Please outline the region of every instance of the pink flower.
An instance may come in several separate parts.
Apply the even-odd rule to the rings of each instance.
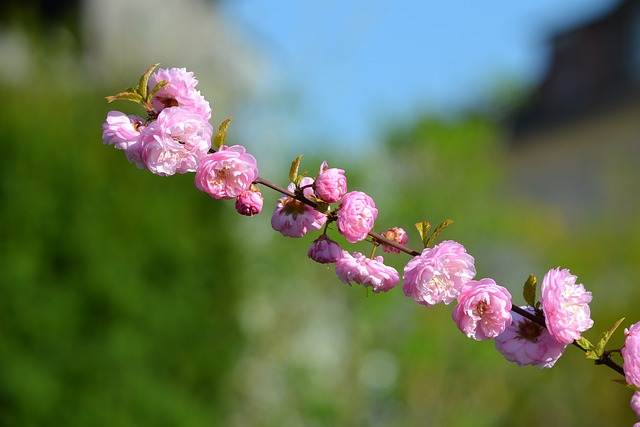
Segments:
[[[512,313],[513,319],[513,323],[504,330],[505,331],[495,338],[495,346],[497,350],[501,352],[508,361],[515,362],[520,366],[531,365],[541,368],[551,368],[563,353],[567,345],[556,340],[546,329],[534,322],[516,313]],[[530,313],[535,314],[534,307],[523,306],[522,308]]]
[[[102,127],[103,131],[102,135],[104,144],[113,145],[116,149],[123,150],[129,149],[132,145],[137,144],[140,133],[144,128],[144,119],[138,116],[132,115],[127,115],[119,111],[110,111],[107,115],[106,120]]]
[[[346,193],[347,187],[347,183],[344,170],[335,168],[328,168],[326,161],[321,164],[320,172],[315,181],[314,188],[316,196],[326,202],[331,203],[336,202]]]
[[[263,197],[259,189],[255,185],[251,185],[250,188],[243,192],[237,196],[235,205],[236,211],[242,215],[248,216],[252,216],[260,213],[262,209],[263,205]]]
[[[512,322],[511,307],[511,295],[507,289],[498,285],[490,277],[476,281],[469,281],[462,288],[458,297],[458,304],[453,308],[452,317],[459,329],[469,337],[477,340],[492,339],[501,334]]]
[[[344,194],[338,213],[337,225],[340,233],[345,237],[348,242],[353,243],[363,240],[367,237],[368,232],[373,228],[375,220],[377,217],[378,211],[372,198],[362,192],[355,191]]]
[[[211,147],[211,140],[213,129],[211,125],[200,116],[189,111],[176,107],[165,109],[158,115],[157,120],[153,122],[143,130],[140,136],[140,143],[135,152],[131,149],[127,151],[134,157],[139,154],[142,161],[150,171],[157,175],[168,176],[177,173],[181,174],[195,171],[201,158],[203,158]]]
[[[251,155],[247,153],[244,147],[239,145],[230,146],[222,145],[218,151],[207,155],[202,158],[195,175],[195,184],[198,189],[209,194],[213,198],[219,200],[230,199],[235,198],[250,188],[252,182],[258,178],[259,174],[256,159]]]
[[[404,229],[398,227],[394,227],[387,230],[380,235],[403,246],[407,244],[408,240],[408,236]],[[400,253],[400,250],[392,246],[383,243],[382,248],[384,252],[393,253]]]
[[[587,292],[582,284],[575,284],[577,277],[570,274],[569,270],[551,269],[544,277],[541,286],[541,293],[540,300],[545,317],[545,321],[549,331],[558,341],[568,344],[581,337],[581,333],[589,329],[593,324],[590,315],[589,303],[592,298],[591,292]]]
[[[341,250],[339,244],[329,238],[326,234],[322,234],[313,242],[308,251],[308,257],[319,263],[336,263],[341,257]]]
[[[349,284],[353,281],[366,287],[371,286],[374,292],[384,292],[389,290],[396,286],[399,281],[399,276],[397,272],[394,268],[384,265],[382,256],[378,256],[373,259],[369,259],[360,253],[356,252],[351,256],[348,252],[343,250],[341,259],[336,264],[336,273],[342,282]]]
[[[154,96],[152,100],[152,104],[155,110],[159,112],[168,107],[181,107],[192,110],[192,112],[201,116],[205,121],[209,121],[211,117],[211,109],[209,104],[200,93],[195,88],[198,82],[195,78],[193,72],[187,72],[185,68],[177,68],[165,69],[159,68],[150,77],[148,83],[148,90],[150,91],[162,80],[169,82],[159,90]]]
[[[420,255],[413,258],[405,265],[403,277],[405,281],[402,286],[405,295],[411,297],[420,304],[431,306],[443,302],[448,305],[458,296],[463,285],[475,277],[476,273],[473,256],[467,254],[463,245],[453,241],[444,241],[434,247],[424,249]]]
[[[103,141],[105,144],[112,145],[117,149],[124,150],[128,161],[135,164],[140,169],[147,169],[146,165],[143,161],[140,154],[141,144],[140,137],[145,128],[143,119],[134,115],[127,115],[118,111],[110,111],[103,126]]]
[[[621,352],[624,362],[623,366],[626,380],[628,384],[640,387],[640,322],[637,322],[624,331],[625,337],[625,342],[621,350]]]
[[[320,212],[300,201],[289,196],[284,196],[278,200],[271,219],[272,228],[285,236],[297,238],[304,236],[309,231],[320,229],[325,223],[327,218],[325,213]],[[300,181],[300,186],[306,188],[302,191],[306,198],[313,196],[313,191],[309,185],[314,181],[309,177],[305,177]],[[287,188],[291,192],[295,192],[295,185],[291,182]]]
[[[640,418],[640,392],[636,391],[632,396],[630,403],[631,408],[635,411],[638,418],[639,420]],[[634,426],[638,424],[640,424],[640,423],[635,423]]]

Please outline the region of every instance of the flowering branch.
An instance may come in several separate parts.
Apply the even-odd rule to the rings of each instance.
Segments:
[[[431,224],[425,221],[415,224],[424,248],[421,253],[406,246],[408,235],[402,228],[392,227],[379,234],[373,230],[378,211],[372,198],[360,191],[347,192],[347,182],[344,169],[331,168],[323,161],[315,178],[298,173],[302,155],[293,161],[289,172],[290,184],[283,188],[259,176],[256,159],[240,145],[226,146],[226,133],[231,119],[224,121],[214,136],[209,104],[196,89],[197,82],[192,73],[182,69],[157,69],[156,63],[142,75],[138,85],[106,99],[134,101],[147,111],[147,118],[110,111],[103,126],[103,142],[124,151],[128,160],[141,168],[162,176],[195,172],[195,187],[218,200],[235,200],[235,208],[241,215],[252,216],[262,212],[263,200],[258,184],[281,193],[271,218],[271,227],[286,237],[299,238],[310,232],[323,230],[310,246],[307,256],[316,262],[335,265],[336,274],[343,283],[371,287],[374,293],[390,291],[400,283],[400,274],[374,253],[379,246],[386,253],[406,253],[412,257],[404,267],[402,289],[406,296],[427,307],[442,303],[448,305],[454,303],[452,318],[461,332],[476,340],[493,340],[496,348],[508,360],[523,366],[552,367],[570,343],[579,348],[597,364],[607,366],[625,377],[624,383],[635,391],[631,406],[640,415],[640,321],[625,329],[625,345],[619,350],[606,350],[606,344],[624,319],[620,319],[593,344],[581,335],[593,326],[589,306],[592,296],[568,269],[550,269],[543,278],[538,297],[537,280],[532,274],[525,283],[523,291],[526,306],[513,305],[510,292],[490,278],[476,279],[475,260],[460,243],[448,240],[435,243],[440,234],[453,221],[447,220],[430,232]],[[338,231],[350,244],[369,239],[373,244],[371,256],[348,252],[328,236],[328,224],[336,222]],[[621,366],[611,358],[613,353],[619,353],[625,363]]]

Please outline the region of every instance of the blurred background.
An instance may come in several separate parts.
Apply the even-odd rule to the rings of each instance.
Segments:
[[[101,144],[101,125],[110,109],[141,113],[133,104],[108,105],[103,98],[134,84],[150,64],[188,68],[200,79],[199,89],[213,105],[213,126],[234,115],[227,143],[245,145],[258,159],[262,176],[285,186],[291,159],[305,152],[302,168],[315,174],[322,160],[346,170],[350,188],[370,193],[380,210],[377,231],[397,225],[410,232],[410,247],[420,248],[414,222],[455,220],[442,237],[462,242],[475,258],[479,277],[491,277],[509,289],[518,303],[525,278],[559,266],[570,269],[593,294],[592,315],[596,327],[585,335],[593,341],[619,317],[626,316],[625,327],[639,320],[640,200],[640,7],[633,1],[588,0],[499,2],[327,1],[187,0],[183,1],[5,0],[0,7],[0,91],[4,100],[0,116],[0,426],[428,426],[632,425],[631,392],[609,380],[620,377],[609,369],[594,366],[571,347],[553,369],[521,368],[504,360],[490,342],[476,343],[461,334],[450,319],[451,307],[424,308],[405,298],[400,288],[380,295],[340,283],[332,268],[313,263],[305,254],[314,236],[289,240],[271,230],[269,220],[277,195],[265,190],[265,212],[252,219],[238,216],[231,203],[217,202],[193,188],[193,176],[160,177],[135,169],[120,152]],[[407,256],[386,256],[386,261],[401,272]],[[348,249],[369,252],[370,246],[362,242]],[[620,330],[610,346],[623,345]]]

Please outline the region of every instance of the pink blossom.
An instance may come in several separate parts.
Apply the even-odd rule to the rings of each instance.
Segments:
[[[477,340],[492,339],[501,334],[512,322],[511,307],[511,295],[507,289],[496,284],[494,279],[487,278],[477,281],[469,281],[462,288],[458,297],[458,304],[453,308],[452,317],[459,329],[469,337]]]
[[[407,244],[408,240],[408,236],[404,229],[397,227],[393,227],[380,234],[384,237],[403,246]],[[382,248],[384,252],[393,253],[400,253],[400,250],[392,246],[383,243]]]
[[[558,341],[543,327],[517,313],[512,313],[513,321],[500,335],[495,338],[495,346],[504,356],[508,361],[515,362],[520,366],[531,365],[541,368],[551,368],[563,353],[568,344]],[[523,306],[521,308],[535,315],[534,307]]]
[[[256,159],[251,155],[247,153],[245,148],[239,145],[231,146],[222,145],[218,151],[207,155],[202,158],[196,172],[195,180],[195,184],[198,189],[209,194],[213,198],[219,200],[230,199],[235,198],[250,188],[252,182],[258,178],[259,174]]]
[[[308,251],[308,257],[319,263],[336,263],[341,257],[341,250],[339,244],[329,238],[326,234],[322,234],[313,242]]]
[[[271,219],[272,228],[285,236],[297,238],[304,236],[309,231],[320,229],[325,223],[327,218],[325,213],[320,212],[300,201],[289,196],[283,196],[278,201]],[[314,195],[311,186],[313,179],[309,177],[304,177],[300,183],[300,187],[304,187],[303,195],[308,198]],[[295,192],[296,188],[295,184],[291,183],[287,187],[290,192]]]
[[[201,158],[203,158],[211,147],[211,140],[213,129],[211,125],[200,116],[178,107],[166,108],[158,115],[157,120],[153,122],[143,130],[140,136],[140,143],[135,153],[131,148],[128,152],[134,157],[139,154],[142,161],[151,172],[163,176],[169,176],[177,173],[181,174],[195,171]]]
[[[169,82],[159,90],[154,96],[152,100],[152,104],[156,111],[159,112],[168,107],[180,107],[188,109],[201,116],[204,120],[209,121],[211,117],[211,109],[209,104],[195,87],[198,82],[195,78],[193,72],[187,72],[185,68],[176,68],[166,69],[158,68],[150,77],[148,83],[148,90],[150,91],[162,80]]]
[[[335,168],[328,168],[326,161],[321,164],[320,172],[315,181],[314,188],[316,196],[322,200],[329,203],[337,202],[346,193],[347,187],[347,183],[344,170]]]
[[[463,245],[450,240],[444,241],[432,248],[425,248],[420,255],[413,258],[405,265],[403,277],[405,281],[402,286],[405,295],[411,297],[420,304],[431,306],[443,302],[448,305],[457,297],[463,285],[475,277],[476,273],[473,257],[467,253]]]
[[[236,211],[242,215],[248,216],[252,216],[260,213],[262,209],[263,205],[263,197],[259,189],[255,185],[251,185],[250,188],[243,192],[237,196],[235,205]]]
[[[119,111],[110,111],[107,115],[106,120],[102,126],[103,132],[102,136],[104,144],[111,145],[120,150],[126,150],[133,145],[137,143],[142,129],[144,129],[144,119],[135,115],[127,115]]]
[[[343,250],[341,258],[336,264],[336,273],[342,282],[349,284],[353,281],[366,287],[371,286],[374,292],[384,292],[389,290],[396,286],[399,281],[399,277],[398,273],[394,268],[384,265],[382,256],[378,256],[372,259],[368,258],[357,251],[352,255]]]
[[[345,237],[348,242],[353,243],[364,240],[372,229],[378,213],[373,199],[363,192],[355,191],[344,194],[338,213],[337,225],[340,233]]]
[[[140,135],[145,129],[143,118],[133,115],[127,115],[118,111],[112,111],[108,113],[107,118],[103,126],[103,141],[105,144],[112,145],[117,149],[124,150],[128,161],[135,164],[140,169],[148,169],[141,157],[141,140]]]
[[[545,321],[549,331],[558,341],[569,344],[580,337],[582,333],[590,328],[593,324],[590,315],[589,303],[592,298],[591,292],[587,292],[582,284],[575,284],[577,277],[570,274],[569,270],[551,269],[544,277],[541,286],[541,293],[540,300],[545,317]]]
[[[623,366],[626,380],[628,384],[640,387],[640,322],[637,322],[624,331],[625,337],[625,342],[621,350],[621,352],[624,362]]]
[[[636,391],[632,396],[630,403],[631,408],[634,410],[639,420],[640,418],[640,392]],[[640,423],[637,423],[633,425],[640,424]]]

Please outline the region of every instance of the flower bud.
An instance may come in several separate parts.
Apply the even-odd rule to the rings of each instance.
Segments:
[[[363,192],[355,191],[344,194],[338,213],[337,225],[339,231],[351,244],[365,239],[373,227],[378,211],[372,198]]]
[[[338,243],[330,239],[326,234],[323,234],[313,242],[308,251],[308,257],[319,263],[336,263],[341,257],[341,249]]]
[[[406,245],[408,238],[407,234],[404,229],[398,227],[394,227],[387,230],[381,234],[384,237],[401,245]],[[400,250],[392,246],[383,243],[382,248],[384,252],[393,253],[400,253]]]
[[[315,181],[314,186],[315,196],[329,203],[337,202],[346,193],[347,187],[347,183],[344,170],[335,168],[328,168],[327,162],[323,162],[321,167],[320,172]]]
[[[263,197],[259,189],[255,185],[251,185],[251,187],[242,193],[236,198],[235,207],[238,213],[242,215],[248,216],[252,216],[260,213],[262,209],[263,205]]]

